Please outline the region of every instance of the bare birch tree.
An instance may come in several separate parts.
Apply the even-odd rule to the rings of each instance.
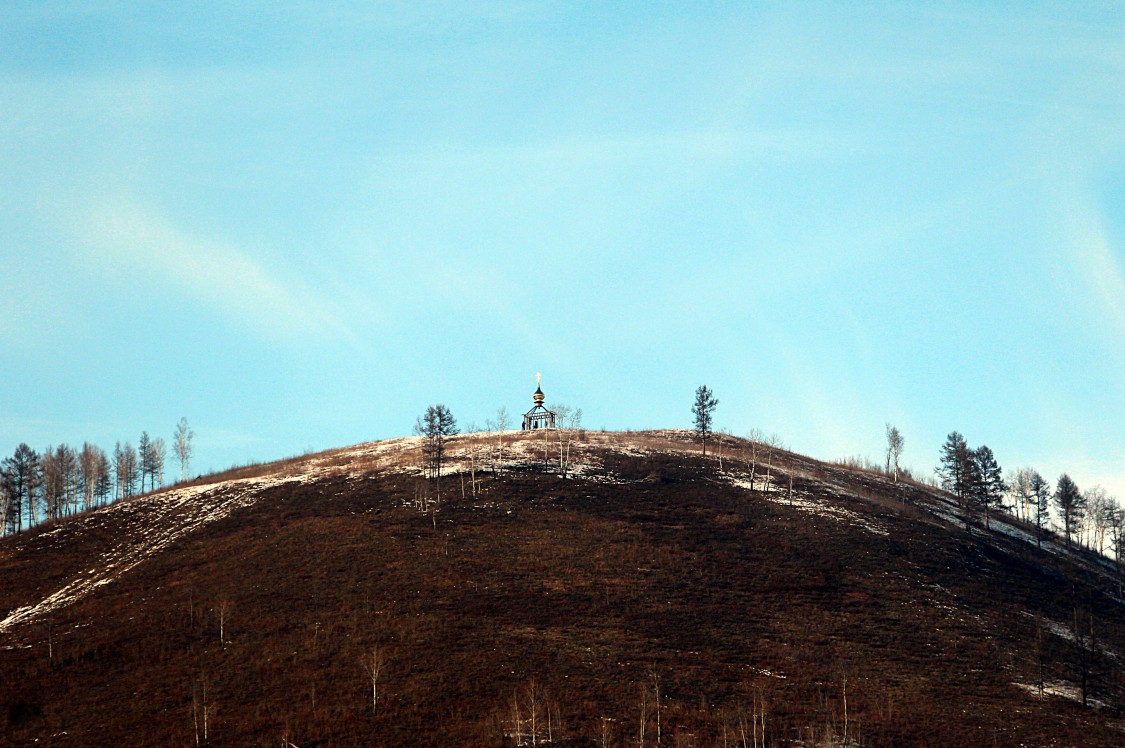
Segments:
[[[177,425],[172,442],[173,453],[180,464],[180,481],[185,480],[194,451],[193,444],[195,433],[190,427],[186,417],[182,417]]]
[[[232,602],[228,599],[224,598],[218,604],[218,613],[220,640],[220,645],[225,648],[227,641],[227,625],[229,621],[233,606]]]
[[[150,447],[152,468],[152,476],[156,486],[164,486],[164,471],[167,454],[167,445],[161,437],[157,437],[152,440]]]
[[[897,428],[889,423],[886,426],[887,450],[886,454],[887,462],[887,468],[886,472],[889,474],[893,472],[893,479],[896,484],[898,482],[899,466],[899,460],[901,456],[905,440]]]
[[[581,427],[583,413],[581,408],[576,409],[564,404],[555,405],[556,423],[556,429],[559,445],[559,466],[561,477],[566,478],[569,472],[571,447],[576,433]]]
[[[381,674],[385,664],[385,659],[382,649],[376,645],[364,657],[362,663],[365,671],[371,683],[372,691],[372,702],[373,712],[377,711],[378,705],[378,686]]]
[[[478,492],[478,482],[477,477],[478,465],[481,451],[480,438],[480,431],[475,423],[471,422],[465,426],[463,441],[465,452],[469,458],[470,491],[472,496],[476,496]],[[465,497],[464,480],[462,476],[462,498]]]
[[[1105,533],[1107,526],[1107,519],[1106,512],[1108,505],[1108,495],[1103,487],[1097,485],[1083,491],[1083,496],[1086,506],[1086,510],[1082,523],[1086,540],[1086,545],[1103,554],[1104,548]]]
[[[502,467],[504,456],[504,433],[511,428],[512,425],[510,416],[505,406],[501,406],[497,411],[494,417],[486,421],[486,428],[491,432],[495,432],[497,437],[497,443],[499,455],[499,462]],[[496,460],[494,458],[493,463],[493,475],[498,473]]]
[[[750,443],[751,457],[750,488],[752,492],[755,487],[755,482],[759,449],[761,444],[761,431],[753,428],[747,437]]]
[[[1008,471],[1007,484],[1009,488],[1009,493],[1015,516],[1025,521],[1030,521],[1032,516],[1031,505],[1033,497],[1031,482],[1033,470],[1029,468],[1023,468],[1013,471]]]

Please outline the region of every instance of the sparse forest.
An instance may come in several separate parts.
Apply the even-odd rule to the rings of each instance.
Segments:
[[[64,444],[46,447],[41,453],[22,442],[12,455],[0,461],[0,526],[6,536],[45,522],[79,514],[146,491],[152,491],[165,485],[164,473],[167,450],[166,442],[160,437],[152,438],[143,430],[136,449],[129,443],[116,442],[112,455],[95,445],[85,442],[79,450]],[[193,445],[194,432],[188,427],[186,419],[182,418],[175,434],[176,455],[181,456],[181,481],[185,476]]]

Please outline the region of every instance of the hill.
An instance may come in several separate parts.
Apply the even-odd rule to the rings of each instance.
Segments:
[[[501,435],[463,435],[453,440],[439,504],[419,474],[416,438],[374,443],[233,471],[144,496],[0,541],[0,724],[6,745],[500,746],[534,742],[569,746],[902,745],[1122,745],[1125,741],[1120,653],[1125,651],[1125,613],[1112,566],[1049,541],[1037,549],[1030,529],[1009,518],[967,531],[961,510],[939,490],[726,437],[719,455],[700,456],[689,432],[576,433],[567,477],[560,476],[556,433]]]

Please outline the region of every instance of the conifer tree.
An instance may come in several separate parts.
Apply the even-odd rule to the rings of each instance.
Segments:
[[[1063,473],[1056,484],[1056,490],[1054,495],[1055,505],[1059,510],[1063,520],[1065,534],[1068,549],[1071,545],[1071,536],[1078,527],[1085,509],[1085,502],[1082,494],[1069,475]]]
[[[941,452],[941,462],[936,471],[942,482],[942,487],[957,496],[959,505],[964,508],[967,500],[974,466],[971,452],[964,437],[958,431],[953,431],[948,435]]]
[[[419,417],[415,426],[415,432],[423,437],[423,459],[428,477],[435,478],[437,498],[440,502],[440,479],[446,444],[449,438],[458,433],[454,417],[444,404],[427,407],[423,416]]]
[[[2,531],[6,534],[22,530],[22,519],[25,503],[29,508],[33,502],[39,479],[39,455],[25,443],[21,443],[16,449],[12,457],[6,458],[1,465],[7,475],[8,489],[3,508]]]
[[[1030,477],[1030,489],[1032,497],[1032,504],[1033,518],[1037,528],[1037,544],[1041,549],[1042,543],[1042,529],[1049,517],[1049,501],[1051,493],[1049,483],[1035,470]]]
[[[713,393],[705,384],[697,389],[694,403],[691,410],[694,416],[694,430],[701,436],[703,456],[706,455],[707,436],[712,432],[713,413],[719,401],[713,397]]]
[[[1000,506],[1006,486],[1002,478],[1002,471],[989,447],[984,445],[973,451],[972,490],[975,505],[984,513],[986,529],[990,528],[990,511],[994,508]]]

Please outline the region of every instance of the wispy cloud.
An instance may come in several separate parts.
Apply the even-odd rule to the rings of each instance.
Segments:
[[[1112,248],[1102,221],[1096,214],[1090,214],[1076,226],[1072,240],[1072,252],[1088,286],[1099,303],[1109,324],[1121,340],[1125,342],[1125,270]]]
[[[169,219],[126,198],[97,200],[88,210],[78,212],[85,218],[78,227],[78,247],[94,262],[162,283],[227,316],[231,321],[281,342],[295,342],[327,336],[355,342],[356,336],[335,310],[298,281],[272,269],[246,251],[222,239],[196,235],[176,225]]]

